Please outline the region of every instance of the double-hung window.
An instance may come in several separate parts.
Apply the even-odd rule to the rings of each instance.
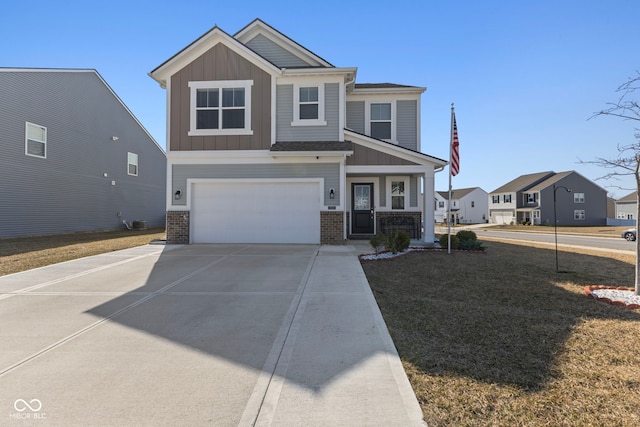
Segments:
[[[498,195],[493,195],[492,198],[492,203],[495,204],[499,204],[500,202],[500,196]]]
[[[585,203],[585,194],[583,193],[574,193],[574,203]]]
[[[392,140],[392,112],[391,103],[370,103],[370,136],[378,139],[387,140]]]
[[[504,203],[511,203],[512,201],[512,195],[510,194],[505,194],[504,196],[503,194]]]
[[[408,178],[402,177],[389,177],[387,183],[387,188],[388,194],[387,199],[387,203],[390,203],[391,210],[405,210],[408,206],[408,199],[407,199],[409,187],[409,182]]]
[[[127,160],[128,164],[127,167],[127,171],[128,175],[137,176],[138,176],[138,154],[130,152],[128,152]]]
[[[25,139],[25,154],[31,156],[43,158],[46,158],[47,134],[47,128],[32,123],[26,122]]]
[[[189,136],[210,135],[249,135],[253,133],[251,129],[251,93],[252,81],[248,80],[240,81],[205,81],[189,82],[191,99]]]
[[[577,220],[585,220],[585,210],[574,210],[574,219]]]
[[[325,97],[324,84],[315,85],[311,84],[293,84],[293,120],[291,123],[292,126],[326,126],[325,116],[324,97]]]

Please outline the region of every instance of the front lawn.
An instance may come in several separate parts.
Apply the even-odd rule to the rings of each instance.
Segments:
[[[397,348],[429,426],[475,426],[482,425],[527,426],[609,426],[640,426],[640,313],[594,301],[582,294],[586,285],[633,286],[633,256],[619,254],[609,256],[560,252],[560,264],[571,273],[555,273],[554,250],[487,241],[485,253],[416,252],[390,260],[364,262],[363,267]]]

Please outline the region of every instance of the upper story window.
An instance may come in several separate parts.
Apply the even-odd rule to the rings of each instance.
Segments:
[[[505,203],[511,203],[512,201],[512,195],[510,194],[506,194],[503,196],[504,202]]]
[[[537,193],[526,193],[524,196],[527,203],[535,203],[537,200]]]
[[[444,208],[445,206],[445,202],[443,201],[439,201],[438,203],[438,207],[440,208]]]
[[[294,97],[293,102],[294,108],[292,126],[326,126],[324,110],[324,84],[316,85],[308,85],[294,84]]]
[[[585,203],[585,194],[583,193],[574,193],[574,203]]]
[[[46,158],[47,132],[47,128],[32,123],[26,122],[25,139],[25,154],[31,156],[43,158]]]
[[[471,201],[471,207],[474,208],[475,206],[475,202],[473,201]]]
[[[190,92],[190,127],[189,136],[212,135],[248,135],[253,134],[251,127],[251,89],[253,82],[249,80],[204,81],[189,82]]]
[[[492,198],[492,203],[495,204],[499,204],[500,202],[500,196],[498,195],[493,195]]]
[[[128,165],[127,167],[128,175],[137,176],[138,176],[138,154],[130,152],[128,152],[128,160],[127,158]]]
[[[392,124],[391,103],[370,103],[370,136],[378,139],[387,140],[392,140]]]

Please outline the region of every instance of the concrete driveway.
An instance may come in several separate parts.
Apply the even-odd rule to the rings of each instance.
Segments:
[[[0,425],[8,425],[268,425],[421,425],[422,415],[352,246],[324,247],[309,245],[213,245],[163,246],[149,245],[0,277]]]

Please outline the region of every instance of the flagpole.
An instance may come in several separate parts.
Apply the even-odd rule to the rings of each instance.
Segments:
[[[451,170],[453,143],[453,130],[454,108],[454,102],[451,105],[451,119],[450,142],[449,171],[448,195],[447,208],[447,226],[448,242],[447,246],[449,255],[451,252],[451,208],[452,186],[452,175]]]

